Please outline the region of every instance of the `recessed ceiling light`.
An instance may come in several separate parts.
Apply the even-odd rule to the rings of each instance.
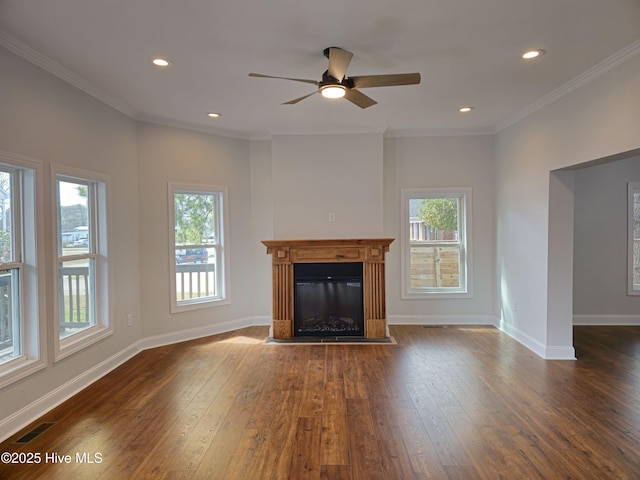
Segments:
[[[153,64],[158,67],[167,67],[171,65],[171,62],[168,60],[163,58],[157,57],[159,58],[154,58],[152,61]]]
[[[465,106],[461,107],[457,110],[461,113],[466,113],[471,111],[472,109],[473,111],[473,107],[469,106]]]
[[[527,60],[536,58],[540,56],[545,53],[544,50],[538,49],[534,50],[530,50],[526,52],[522,55],[522,58]]]
[[[206,115],[210,118],[218,118],[222,115],[221,114],[214,112],[210,112]]]

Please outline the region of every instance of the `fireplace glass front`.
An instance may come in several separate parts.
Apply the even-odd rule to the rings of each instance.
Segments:
[[[294,265],[294,282],[295,286],[294,301],[294,336],[364,336],[363,289],[363,263],[300,263]]]

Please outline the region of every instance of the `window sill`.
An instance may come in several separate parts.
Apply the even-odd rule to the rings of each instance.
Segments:
[[[59,342],[56,349],[54,361],[55,362],[59,361],[76,353],[112,335],[114,331],[110,328],[100,327],[90,329],[91,331],[79,333],[58,341]]]
[[[39,359],[28,359],[26,360],[17,360],[14,362],[10,362],[1,369],[0,370],[0,389],[20,380],[46,367],[46,363]]]
[[[178,313],[209,308],[223,306],[231,304],[231,301],[227,298],[222,299],[198,301],[191,303],[180,304],[172,303],[171,308],[171,313]]]
[[[451,299],[473,298],[473,292],[407,292],[403,292],[401,296],[402,300],[425,300],[446,299],[453,300]]]

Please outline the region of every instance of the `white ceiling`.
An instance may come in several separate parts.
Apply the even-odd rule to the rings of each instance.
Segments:
[[[0,0],[0,44],[22,55],[131,116],[139,119],[244,137],[283,133],[348,132],[445,133],[494,132],[585,78],[640,51],[640,0],[153,0]],[[379,102],[365,111],[345,100],[326,100],[317,94],[291,107],[281,103],[314,91],[313,84],[247,77],[250,72],[318,80],[328,65],[322,50],[334,45],[355,53],[347,75],[419,72],[423,76],[421,85],[373,88],[362,91]],[[535,61],[521,61],[521,52],[533,48],[543,49],[547,53]],[[174,63],[169,69],[158,70],[149,63],[154,56],[164,56]],[[462,105],[474,105],[474,111],[463,115],[456,111]],[[205,116],[211,110],[223,115],[214,121]]]

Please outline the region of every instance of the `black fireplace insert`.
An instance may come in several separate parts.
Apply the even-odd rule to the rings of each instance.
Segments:
[[[364,336],[363,283],[363,263],[345,263],[300,263],[294,264],[294,336]]]

